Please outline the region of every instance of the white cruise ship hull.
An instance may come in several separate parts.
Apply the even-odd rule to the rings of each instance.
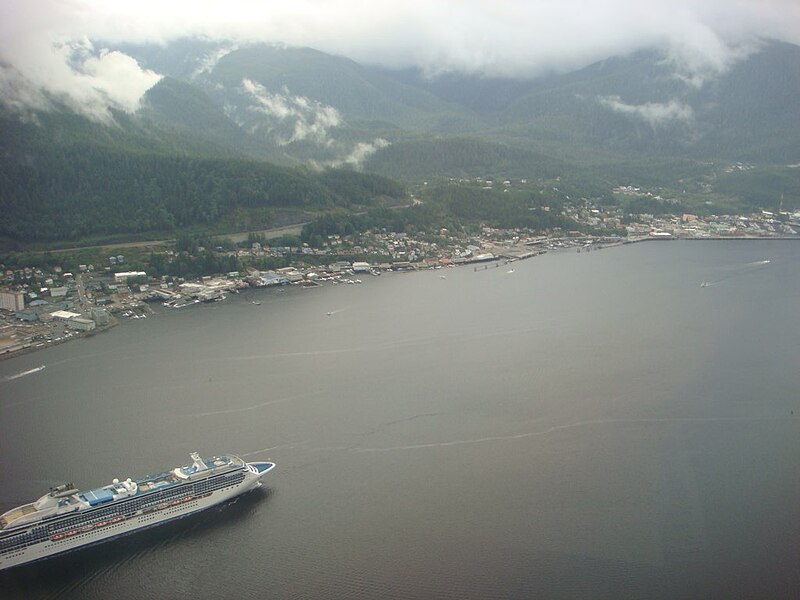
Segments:
[[[218,505],[260,486],[263,475],[275,466],[271,463],[251,463],[244,471],[245,475],[243,480],[230,486],[201,493],[188,493],[153,506],[138,510],[130,514],[120,514],[98,523],[55,534],[51,537],[15,551],[0,553],[0,570],[44,559],[155,526],[193,514]]]

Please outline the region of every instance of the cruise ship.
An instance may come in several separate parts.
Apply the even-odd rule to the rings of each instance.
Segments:
[[[0,570],[43,559],[186,516],[221,503],[245,492],[260,486],[262,477],[276,466],[271,462],[247,462],[236,456],[230,455],[203,459],[196,453],[191,453],[191,464],[136,480],[113,480],[112,484],[82,492],[71,484],[59,485],[34,502],[17,507],[0,515]]]

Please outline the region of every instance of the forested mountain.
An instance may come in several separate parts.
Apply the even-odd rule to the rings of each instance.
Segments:
[[[391,143],[432,137],[476,138],[579,161],[623,159],[644,154],[655,157],[689,156],[704,160],[744,160],[775,163],[796,163],[800,134],[800,47],[778,42],[765,42],[760,50],[718,73],[685,74],[665,52],[651,50],[601,61],[578,71],[526,80],[447,74],[432,78],[411,70],[397,71],[359,65],[350,60],[309,49],[256,45],[243,48],[186,41],[166,48],[125,47],[147,67],[183,81],[205,94],[224,116],[263,144],[280,150],[284,158],[293,156],[302,161],[341,161],[356,143],[372,144],[377,138]],[[380,143],[368,157],[388,151],[388,144]],[[238,145],[246,152],[254,152],[245,139]]]
[[[447,101],[417,86],[408,84],[386,72],[362,66],[347,58],[329,55],[310,48],[297,48],[259,44],[241,47],[226,43],[214,45],[187,40],[165,47],[143,46],[124,46],[125,52],[139,59],[142,65],[163,74],[191,83],[217,99],[224,99],[230,107],[229,112],[254,107],[254,94],[245,90],[242,81],[255,81],[277,100],[288,100],[302,96],[314,105],[332,107],[346,122],[383,121],[392,126],[427,132],[436,128],[439,118],[470,117],[470,111],[457,102]]]
[[[604,168],[622,175],[621,181],[643,176],[655,182],[681,161],[714,162],[747,161],[766,166],[800,163],[800,48],[786,43],[764,42],[760,49],[717,73],[687,73],[668,55],[656,49],[604,60],[577,71],[528,80],[447,73],[431,78],[418,71],[361,66],[350,60],[307,49],[258,45],[243,47],[186,40],[166,47],[124,47],[147,67],[175,78],[176,82],[159,84],[148,96],[150,110],[156,107],[161,85],[174,88],[178,80],[206,100],[196,99],[199,114],[209,113],[203,134],[214,144],[223,143],[247,155],[289,164],[346,165],[409,180],[427,179],[434,176],[497,175],[538,177],[560,164],[561,171]],[[189,134],[201,129],[185,115],[171,120],[162,117],[183,112],[187,101],[175,95],[172,110],[160,104],[161,123],[168,122]],[[690,167],[684,175],[692,177],[697,169]]]
[[[507,144],[484,140],[476,137],[454,136],[399,140],[369,158],[366,163],[367,170],[403,180],[418,180],[447,176],[468,178],[475,175],[509,178],[554,178],[566,173],[575,171],[579,168],[562,160],[521,147],[513,147]]]
[[[65,238],[100,233],[164,230],[228,219],[237,209],[265,213],[277,207],[308,208],[374,204],[376,196],[402,196],[402,186],[381,177],[368,177],[351,171],[370,172],[406,181],[475,176],[579,180],[602,195],[616,184],[642,183],[685,189],[688,180],[757,205],[771,205],[799,188],[800,138],[800,46],[765,41],[760,49],[717,73],[687,74],[665,53],[653,50],[605,60],[572,73],[552,74],[529,80],[449,74],[431,78],[419,72],[370,67],[311,49],[184,40],[164,46],[118,46],[120,50],[163,77],[144,96],[136,113],[112,112],[113,121],[100,122],[75,114],[53,99],[48,110],[32,108],[21,114],[0,105],[0,234],[17,239]],[[747,174],[720,175],[724,166],[734,161],[749,162]]]
[[[261,44],[240,48],[225,44],[215,46],[187,40],[164,48],[128,46],[123,48],[143,65],[167,76],[148,93],[140,116],[143,120],[172,125],[188,135],[200,134],[215,143],[223,143],[248,156],[290,164],[361,167],[365,158],[385,147],[393,140],[408,135],[452,134],[472,131],[475,127],[474,115],[468,108],[445,101],[426,91],[362,66],[348,59],[329,55],[307,48],[287,48]]]
[[[241,220],[239,227],[261,228],[271,225],[271,210],[282,209],[304,211],[371,206],[381,197],[400,198],[406,194],[403,186],[381,176],[345,171],[312,171],[238,158],[211,157],[174,151],[168,143],[151,136],[143,136],[150,144],[143,143],[134,127],[110,129],[78,122],[77,129],[88,128],[81,134],[73,131],[72,118],[54,119],[44,131],[42,123],[21,123],[6,114],[0,121],[3,132],[2,154],[4,158],[0,172],[0,235],[17,240],[43,240],[74,239],[90,235],[145,232],[168,232],[197,225],[212,226],[222,221]],[[58,134],[49,139],[43,137],[45,131]]]

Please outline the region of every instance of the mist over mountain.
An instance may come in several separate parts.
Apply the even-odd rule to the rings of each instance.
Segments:
[[[798,161],[800,110],[800,47],[780,42],[764,42],[759,50],[736,62],[725,73],[686,76],[665,51],[650,50],[607,59],[574,72],[548,75],[530,80],[453,74],[428,77],[421,71],[365,67],[347,59],[312,50],[259,44],[240,48],[231,43],[214,44],[187,40],[164,47],[142,46],[120,48],[146,68],[183,82],[196,90],[196,112],[216,130],[242,131],[238,141],[229,143],[249,155],[320,164],[346,164],[360,168],[362,162],[396,142],[431,136],[470,136],[540,152],[557,153],[560,157],[602,155],[686,155],[702,159],[720,159],[786,163]],[[158,97],[162,82],[146,95],[144,104],[163,117],[170,111],[168,98]],[[202,122],[191,128],[186,114],[172,121],[185,130],[204,129]],[[172,98],[185,114],[184,96]]]
[[[668,51],[656,48],[608,58],[575,71],[545,74],[530,79],[447,72],[433,77],[420,68],[395,69],[362,65],[350,59],[303,47],[184,39],[168,44],[102,44],[136,62],[140,71],[159,75],[133,110],[111,108],[98,119],[56,95],[44,93],[37,103],[2,103],[3,203],[14,203],[14,189],[31,179],[26,170],[53,160],[53,169],[72,152],[108,148],[122,163],[129,154],[264,162],[304,169],[348,168],[414,182],[436,177],[486,176],[552,178],[570,174],[601,179],[607,185],[636,182],[676,182],[699,174],[704,165],[744,160],[761,168],[784,169],[777,181],[795,181],[798,169],[785,170],[800,160],[800,46],[768,40],[718,70],[689,70]],[[109,177],[115,176],[113,164],[103,161]],[[128,164],[152,165],[149,159]]]
[[[204,114],[218,128],[229,122],[245,134],[238,145],[248,154],[322,164],[346,164],[360,168],[362,160],[387,148],[390,143],[426,136],[468,136],[532,150],[556,153],[563,157],[601,155],[688,155],[696,158],[788,162],[797,160],[799,103],[794,100],[800,91],[800,47],[771,41],[721,74],[685,76],[664,51],[651,50],[607,59],[571,73],[549,75],[530,80],[450,74],[432,78],[417,70],[364,67],[351,60],[308,49],[260,45],[244,47],[186,40],[166,47],[122,47],[145,68],[186,83],[206,96]],[[163,114],[170,111],[167,98],[157,98],[161,83],[147,94],[144,104]],[[185,118],[175,124],[191,130]],[[244,139],[257,140],[256,148]],[[175,97],[180,107],[186,99]]]
[[[377,171],[412,180],[442,175],[485,174],[500,146],[520,155],[511,172],[538,171],[530,153],[576,165],[639,160],[643,157],[791,164],[799,160],[800,139],[800,47],[780,42],[766,42],[723,72],[688,73],[667,51],[653,49],[610,58],[573,72],[523,79],[449,73],[430,78],[421,70],[366,67],[347,59],[309,49],[260,44],[239,48],[234,44],[185,41],[166,46],[128,46],[120,48],[146,68],[166,77],[146,94],[139,116],[209,140],[255,158],[320,167],[341,166]],[[438,158],[415,169],[414,160],[399,160],[409,168],[398,169],[398,154],[421,155],[434,139],[439,140]],[[515,161],[504,157],[495,170],[502,171]]]
[[[207,99],[204,104],[216,106],[216,115],[207,115],[221,128],[223,121],[237,128],[241,141],[233,144],[252,156],[322,166],[349,166],[359,168],[365,158],[388,145],[387,137],[452,133],[473,130],[473,115],[470,110],[455,103],[445,101],[426,91],[362,66],[348,59],[332,56],[307,48],[289,48],[262,44],[240,48],[226,44],[216,46],[184,40],[174,48],[125,47],[124,51],[146,65],[201,92]],[[161,94],[162,82],[145,95],[143,116],[165,117],[169,113],[182,112],[188,88],[171,98]],[[179,126],[192,130],[185,121]]]

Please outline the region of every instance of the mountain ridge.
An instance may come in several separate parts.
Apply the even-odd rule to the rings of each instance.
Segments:
[[[201,91],[240,128],[259,133],[260,155],[294,157],[301,162],[335,160],[330,138],[348,145],[373,142],[377,137],[391,141],[434,136],[472,137],[548,154],[561,145],[563,155],[586,153],[586,147],[622,157],[645,154],[659,156],[689,155],[701,159],[755,160],[790,163],[800,159],[793,149],[800,140],[800,108],[795,100],[800,94],[800,46],[766,40],[760,50],[732,65],[729,70],[699,84],[680,72],[663,52],[653,49],[599,61],[576,71],[526,80],[447,74],[428,79],[418,71],[363,66],[351,60],[310,49],[258,44],[241,48],[203,43],[192,51],[192,41],[177,44],[180,51],[126,48],[148,68],[163,69],[165,74]],[[313,140],[295,133],[302,119],[320,134],[314,148]],[[277,152],[264,153],[264,145],[270,143]],[[217,51],[215,64],[206,60]],[[249,82],[250,88],[243,92],[243,82]],[[319,117],[328,114],[327,123]]]
[[[770,206],[789,193],[787,204],[794,203],[800,169],[788,168],[800,160],[800,46],[773,42],[702,85],[677,73],[665,55],[656,49],[608,59],[567,74],[552,74],[528,81],[449,74],[433,81],[417,73],[370,67],[311,49],[254,45],[246,47],[190,40],[167,46],[124,46],[119,48],[164,77],[143,96],[140,109],[133,114],[112,110],[113,123],[94,122],[53,101],[54,110],[29,110],[24,117],[0,105],[0,156],[0,202],[3,234],[19,236],[35,226],[30,210],[57,220],[58,211],[73,206],[106,214],[102,198],[115,194],[116,210],[143,202],[144,210],[135,220],[135,230],[217,220],[239,201],[225,197],[247,188],[247,206],[261,211],[277,205],[269,189],[303,190],[295,205],[347,208],[342,190],[350,189],[360,202],[370,204],[370,188],[399,191],[392,183],[343,178],[332,189],[314,173],[340,167],[416,183],[433,178],[509,177],[594,182],[580,187],[606,197],[614,185],[634,184],[711,189],[718,180],[721,193],[736,194],[755,205]],[[56,226],[50,235],[93,232],[98,226],[83,218],[65,230]],[[721,167],[735,161],[751,162],[745,174],[720,177]],[[70,162],[98,171],[81,181]],[[103,182],[120,177],[131,190],[112,190]],[[199,187],[192,182],[204,168],[216,175]],[[69,160],[72,152],[99,158],[95,163]],[[165,170],[171,168],[183,188],[172,188]],[[244,174],[248,169],[260,175],[248,181]],[[31,203],[22,216],[19,202]],[[125,225],[113,218],[116,229]]]

